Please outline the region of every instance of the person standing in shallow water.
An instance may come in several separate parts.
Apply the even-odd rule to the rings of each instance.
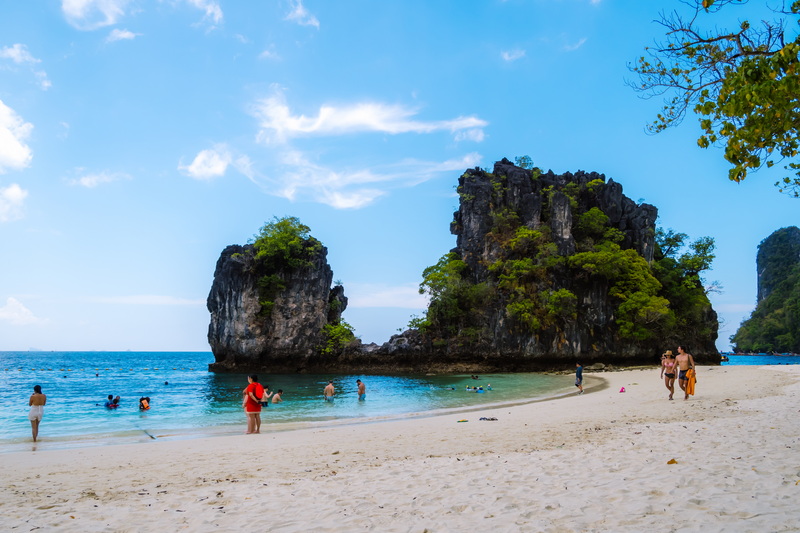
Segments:
[[[243,407],[247,417],[247,429],[246,434],[260,433],[260,429],[261,421],[260,417],[261,409],[261,399],[264,394],[264,388],[258,381],[258,376],[254,374],[248,376],[248,385],[243,392]]]
[[[40,384],[33,387],[34,391],[29,400],[30,411],[28,417],[31,424],[33,441],[37,443],[39,425],[43,417],[43,408],[46,403],[46,395],[43,395]]]
[[[357,379],[357,382],[358,400],[363,401],[365,400],[366,396],[366,388],[364,383],[359,379]]]
[[[335,390],[332,379],[330,380],[327,385],[324,389],[323,393],[325,401],[329,402],[333,402],[335,394]]]

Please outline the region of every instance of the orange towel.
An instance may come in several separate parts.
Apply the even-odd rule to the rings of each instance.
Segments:
[[[686,390],[687,394],[691,395],[695,395],[695,389],[696,379],[695,370],[692,368],[686,372],[687,381]]]

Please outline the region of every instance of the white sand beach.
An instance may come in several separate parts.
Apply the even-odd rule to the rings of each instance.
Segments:
[[[268,531],[272,532],[341,531],[441,532],[460,531],[536,532],[607,531],[654,532],[723,531],[760,532],[800,531],[800,366],[744,367],[699,367],[696,397],[669,401],[657,368],[585,375],[586,393],[543,402],[433,417],[277,432],[264,425],[260,435],[228,436],[73,449],[0,453],[4,489],[0,498],[2,531]],[[47,440],[47,419],[41,425],[41,438]]]

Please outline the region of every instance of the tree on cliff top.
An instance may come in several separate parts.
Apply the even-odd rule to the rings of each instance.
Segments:
[[[787,25],[800,17],[800,0],[793,0],[789,6],[773,10],[779,18],[753,26],[745,19],[735,31],[716,30],[705,31],[698,26],[701,16],[718,13],[723,7],[745,5],[748,0],[684,0],[694,12],[687,19],[676,12],[661,15],[659,22],[666,30],[665,41],[646,48],[646,54],[628,68],[639,76],[639,82],[629,82],[630,86],[648,97],[665,95],[665,106],[647,130],[656,133],[680,123],[690,110],[699,115],[702,134],[697,141],[699,146],[705,148],[713,144],[725,144],[724,158],[731,164],[729,179],[736,182],[744,180],[750,172],[785,160],[788,174],[775,184],[779,190],[796,198],[800,197],[800,80],[800,34],[787,35]]]
[[[256,259],[272,270],[284,267],[295,268],[310,266],[312,257],[318,252],[322,245],[318,240],[310,236],[310,228],[302,223],[295,217],[274,217],[273,221],[265,224],[255,237],[253,243],[256,253]]]

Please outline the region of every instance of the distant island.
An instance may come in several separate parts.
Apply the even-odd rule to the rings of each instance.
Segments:
[[[264,226],[252,244],[227,246],[219,258],[207,303],[211,316],[208,339],[216,361],[209,366],[214,371],[311,372],[501,372],[569,368],[577,361],[618,365],[657,364],[662,351],[684,345],[700,363],[720,363],[715,344],[719,324],[705,292],[701,277],[713,259],[713,240],[705,237],[689,243],[685,234],[656,228],[657,207],[636,203],[622,194],[622,186],[600,174],[581,171],[559,175],[537,169],[526,156],[513,163],[506,159],[497,162],[491,172],[478,168],[466,170],[457,183],[460,205],[449,230],[457,236],[457,246],[424,271],[420,289],[431,297],[425,315],[412,320],[409,329],[381,345],[362,343],[341,316],[347,305],[343,285],[332,286],[333,273],[326,260],[327,250],[297,218],[276,219]]]
[[[730,339],[735,351],[750,353],[800,353],[800,229],[794,226],[778,229],[759,244],[757,256],[757,276],[758,280],[757,305],[749,318],[743,321],[736,333]]]

